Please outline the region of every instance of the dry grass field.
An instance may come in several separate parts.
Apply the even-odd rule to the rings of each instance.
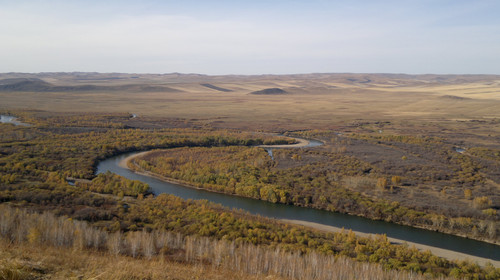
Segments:
[[[218,268],[198,263],[186,263],[171,261],[158,257],[151,259],[140,259],[124,256],[117,256],[101,252],[76,250],[46,246],[18,245],[9,244],[3,240],[0,240],[0,279],[132,279],[174,279],[178,280],[199,279],[286,279],[272,275],[255,275]]]
[[[108,74],[76,73],[75,74],[0,74],[0,109],[25,108],[64,112],[129,112],[145,117],[179,118],[220,127],[274,130],[291,130],[315,128],[335,128],[358,121],[394,121],[442,123],[453,128],[458,123],[473,120],[489,121],[500,117],[500,76],[444,76],[426,75],[420,76],[380,74],[322,74],[275,76],[212,76],[171,74],[159,75]],[[39,78],[55,87],[41,89],[37,84],[30,86],[23,85],[13,90],[5,90],[2,85],[14,78]],[[252,92],[271,88],[283,89],[285,94],[249,94]]]

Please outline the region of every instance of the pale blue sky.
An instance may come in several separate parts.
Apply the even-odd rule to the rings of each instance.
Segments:
[[[161,73],[175,72],[211,74],[271,74],[333,72],[377,73],[500,74],[500,1],[483,0],[473,1],[450,0],[392,1],[361,0],[347,1],[286,1],[282,0],[268,1],[193,1],[68,1],[0,1],[0,72],[94,71],[100,72]]]

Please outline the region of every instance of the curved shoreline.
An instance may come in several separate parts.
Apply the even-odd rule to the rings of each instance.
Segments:
[[[394,238],[390,237],[386,237],[391,243],[400,244],[408,244],[409,247],[413,246],[418,249],[422,251],[428,250],[432,252],[436,256],[445,258],[451,260],[467,260],[478,263],[479,265],[484,266],[488,263],[491,263],[495,268],[500,268],[500,261],[496,261],[491,259],[484,258],[450,250],[440,248],[436,247]],[[319,230],[329,232],[340,232],[346,229],[337,227],[311,222],[299,220],[281,219],[280,220],[291,224],[300,225],[307,227],[313,228]],[[357,231],[352,231],[357,235],[362,237],[366,237],[373,236],[373,234],[366,233]]]
[[[308,146],[310,143],[310,141],[305,139],[292,137],[299,142],[298,143],[292,144],[273,145],[257,145],[257,147],[266,148],[299,148]]]
[[[488,263],[491,263],[495,268],[500,268],[500,261],[485,258],[471,255],[459,252],[422,244],[394,238],[388,236],[388,240],[392,243],[401,244],[405,243],[422,251],[427,250],[431,251],[434,255],[451,260],[466,260],[478,263],[479,265],[484,266]],[[141,171],[135,170],[129,167],[133,160],[138,157],[152,152],[154,151],[145,151],[131,155],[121,160],[118,165],[121,167],[142,175],[158,179],[170,183],[179,184],[191,188],[206,190],[206,189],[201,188],[191,185],[187,182],[166,177],[146,171]],[[300,225],[328,232],[340,232],[345,229],[337,227],[311,222],[299,220],[285,219],[275,219],[279,221],[291,224]],[[373,236],[373,234],[357,231],[353,231],[356,235],[364,237]],[[289,147],[292,145],[285,145]]]

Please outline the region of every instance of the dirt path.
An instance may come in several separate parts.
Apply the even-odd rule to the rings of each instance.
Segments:
[[[430,250],[434,255],[445,258],[451,260],[467,260],[478,263],[479,265],[483,266],[490,262],[494,267],[500,268],[500,261],[497,261],[475,256],[470,255],[450,250],[435,247],[407,241],[389,237],[388,236],[389,242],[401,244],[406,243],[410,246],[414,246],[420,250]],[[329,232],[340,232],[343,230],[341,228],[310,222],[298,220],[292,220],[282,219],[280,220],[288,223],[301,225]],[[367,237],[373,234],[370,234],[361,232],[353,231],[357,236]]]

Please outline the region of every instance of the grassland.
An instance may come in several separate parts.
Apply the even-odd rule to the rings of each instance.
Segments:
[[[317,128],[332,129],[360,120],[395,121],[445,122],[447,126],[456,127],[454,122],[476,120],[500,119],[500,76],[426,76],[341,74],[274,76],[251,76],[247,77],[231,76],[173,75],[95,75],[77,73],[64,75],[52,74],[29,75],[1,74],[0,79],[26,77],[39,78],[56,86],[72,86],[98,85],[102,88],[86,90],[58,91],[52,92],[45,90],[38,92],[29,86],[24,93],[22,87],[14,91],[1,91],[0,96],[3,109],[25,108],[64,112],[131,112],[140,116],[183,119],[201,124],[223,127],[275,130],[291,130]],[[253,95],[248,93],[269,88],[281,88],[288,94],[270,95]],[[225,92],[209,88],[202,84],[209,84],[231,91]]]

